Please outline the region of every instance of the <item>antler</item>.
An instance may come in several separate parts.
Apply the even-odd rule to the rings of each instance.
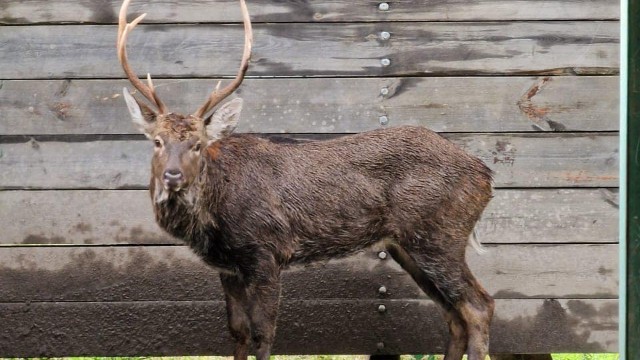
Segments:
[[[157,95],[149,74],[147,74],[147,79],[148,85],[145,85],[137,76],[129,66],[126,47],[127,36],[134,28],[146,15],[146,12],[135,19],[130,23],[127,23],[126,16],[130,0],[124,0],[119,13],[119,22],[117,44],[117,49],[118,57],[123,69],[131,83],[136,89],[152,103],[155,105],[161,114],[167,113],[167,108]]]
[[[241,9],[243,17],[244,30],[245,34],[244,43],[244,51],[240,67],[236,76],[233,81],[221,90],[219,88],[220,82],[218,84],[204,104],[193,114],[196,117],[201,118],[209,111],[236,90],[241,84],[243,80],[249,64],[249,60],[251,56],[252,38],[252,28],[249,13],[246,4],[244,0],[240,0]]]

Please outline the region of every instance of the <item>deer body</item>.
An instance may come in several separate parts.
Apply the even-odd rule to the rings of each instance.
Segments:
[[[126,10],[130,0],[125,0],[120,13],[118,44],[118,55],[125,71],[134,86],[157,110],[136,99],[124,88],[124,97],[134,122],[155,145],[151,166],[150,194],[158,224],[169,233],[185,242],[208,264],[218,269],[226,300],[229,328],[235,341],[234,359],[247,360],[249,345],[253,342],[258,360],[268,360],[274,340],[280,291],[280,272],[289,265],[348,256],[381,241],[391,255],[412,277],[424,292],[443,308],[450,334],[445,359],[460,360],[466,351],[470,360],[484,360],[488,352],[489,328],[495,303],[472,275],[465,261],[465,250],[474,227],[492,195],[491,172],[483,163],[432,131],[419,127],[399,127],[372,131],[325,141],[279,141],[246,134],[232,135],[242,107],[242,99],[235,99],[223,104],[209,117],[204,116],[240,85],[248,66],[251,44],[251,25],[244,0],[240,0],[245,28],[245,50],[238,76],[222,90],[215,89],[202,107],[188,116],[168,112],[156,93],[149,76],[146,86],[129,67],[125,48],[127,35],[144,15],[126,24]]]
[[[473,205],[477,208],[464,221],[472,228],[477,216],[491,196],[490,172],[482,163],[431,131],[418,127],[398,127],[318,142],[280,143],[250,135],[233,135],[209,147],[201,154],[199,175],[191,188],[180,193],[171,193],[166,201],[153,202],[158,223],[171,234],[186,241],[204,259],[222,269],[238,271],[230,257],[260,246],[269,250],[281,266],[346,256],[368,247],[382,239],[402,237],[409,233],[439,227],[439,222],[462,219],[445,219],[451,203]],[[151,182],[151,195],[155,194],[155,185],[158,181],[154,178]],[[217,247],[217,242],[225,242],[227,249]],[[458,245],[457,251],[463,250],[467,241]]]

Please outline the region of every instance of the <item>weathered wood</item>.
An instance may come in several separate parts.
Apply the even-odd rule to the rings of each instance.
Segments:
[[[410,124],[426,126],[436,131],[460,132],[559,131],[618,131],[618,77],[561,77],[543,78],[518,77],[390,78],[370,78],[246,79],[238,95],[245,99],[242,120],[237,131],[268,133],[340,133],[359,132],[379,127],[379,116],[386,115],[392,125]],[[126,80],[75,80],[39,81],[4,81],[0,90],[0,133],[9,135],[64,134],[115,134],[138,133],[132,124],[121,95],[122,87],[131,87]],[[197,79],[156,80],[157,90],[172,111],[192,113],[217,81]],[[390,92],[386,95],[380,94],[383,87]]]
[[[495,196],[489,204],[476,228],[479,239],[484,242],[491,243],[566,243],[570,242],[597,243],[617,243],[618,204],[616,192],[606,189],[593,189],[586,190],[559,189],[555,190],[497,190]]]
[[[102,191],[82,190],[67,190],[63,191],[0,191],[0,227],[2,231],[0,244],[40,245],[47,244],[177,244],[180,242],[165,235],[155,223],[149,195],[146,190],[106,190]],[[617,193],[610,189],[542,189],[512,190],[498,189],[476,228],[480,240],[485,243],[616,243],[618,222]]]
[[[450,134],[446,136],[471,153],[481,157],[495,172],[495,185],[501,187],[616,187],[618,178],[618,144],[617,135],[608,133],[550,134],[524,134]],[[10,189],[32,188],[57,189],[86,188],[114,189],[123,188],[147,188],[152,150],[151,142],[140,140],[71,142],[49,141],[39,142],[33,139],[23,143],[0,143],[0,169],[0,188]]]
[[[156,225],[148,190],[108,190],[102,191],[82,190],[80,191],[0,191],[0,221],[4,229],[0,238],[0,244],[42,245],[47,244],[179,244],[180,242],[167,235]]]
[[[222,302],[208,301],[202,302],[59,303],[28,303],[0,304],[0,318],[4,319],[0,332],[0,353],[7,357],[29,357],[90,355],[121,356],[231,354],[232,342],[227,330],[224,306]],[[299,354],[326,353],[353,354],[376,353],[379,341],[385,343],[383,353],[442,353],[447,336],[445,324],[436,306],[426,300],[376,301],[313,300],[309,301],[285,301],[281,304],[274,353]],[[498,300],[491,332],[491,353],[596,352],[617,351],[617,302],[613,300]],[[375,311],[381,302],[388,308],[384,315]]]
[[[117,247],[0,247],[0,302],[83,301],[187,301],[223,300],[217,274],[184,246]],[[597,245],[490,245],[487,253],[480,255],[470,249],[467,254],[469,265],[490,294],[498,298],[616,298],[618,289],[616,258],[618,246],[614,244]],[[369,250],[356,256],[302,267],[294,266],[283,274],[283,298],[288,299],[327,299],[332,298],[381,299],[426,298],[407,274],[392,260],[379,260],[376,251]],[[386,294],[379,294],[379,286],[387,287]]]
[[[328,24],[276,24],[256,24],[254,31],[255,44],[248,76],[373,76],[456,74],[560,74],[564,73],[607,74],[617,73],[619,30],[617,22],[567,22],[433,23],[361,23],[336,26]],[[0,44],[0,78],[9,79],[57,78],[122,78],[123,73],[116,59],[114,41],[116,27],[86,25],[79,30],[79,26],[15,26],[3,28],[3,40]],[[203,77],[223,75],[234,76],[237,69],[242,46],[242,30],[240,25],[142,25],[133,33],[129,42],[131,62],[138,73],[150,73],[155,77]],[[391,40],[384,41],[377,39],[381,31],[391,32]],[[381,66],[381,58],[390,58],[390,66]]]
[[[394,1],[388,11],[378,11],[378,2],[366,0],[357,1],[289,2],[253,2],[249,4],[251,16],[254,23],[263,22],[323,22],[346,21],[414,21],[427,20],[431,21],[478,20],[555,20],[578,19],[617,19],[619,15],[619,2],[612,0],[593,0],[588,2],[564,0],[526,0],[515,3],[507,0],[477,1],[466,0],[439,2]],[[0,10],[0,23],[9,24],[48,23],[56,22],[73,23],[117,23],[117,14],[121,1],[117,0],[59,0],[54,2],[47,0],[22,1],[18,0],[3,0]],[[237,1],[184,1],[168,0],[160,4],[133,1],[130,8],[130,13],[148,12],[147,22],[241,22]]]
[[[617,350],[617,162],[617,75],[618,69],[618,0],[521,0],[391,1],[389,11],[378,11],[378,1],[324,1],[253,1],[249,5],[255,27],[254,53],[248,76],[239,94],[247,100],[239,132],[286,133],[319,139],[378,128],[380,115],[387,115],[390,126],[409,124],[428,126],[480,157],[496,171],[497,193],[477,227],[478,238],[487,244],[488,254],[467,253],[470,266],[498,303],[492,330],[492,353],[600,352]],[[3,356],[142,355],[230,354],[231,346],[217,273],[155,225],[147,192],[151,147],[133,127],[119,94],[127,84],[115,54],[116,13],[121,0],[2,0],[0,6],[0,24],[20,24],[0,29],[0,166],[0,284],[0,352]],[[285,273],[276,353],[359,353],[380,354],[443,352],[447,331],[440,312],[392,259],[380,260],[373,249],[350,258],[294,268]],[[131,37],[129,51],[133,66],[139,74],[151,73],[170,109],[185,113],[197,107],[219,78],[235,75],[243,43],[237,0],[166,0],[160,4],[133,0],[130,18],[144,11],[150,15]],[[383,30],[391,34],[387,41],[379,37]],[[386,305],[386,313],[376,311],[380,304]]]

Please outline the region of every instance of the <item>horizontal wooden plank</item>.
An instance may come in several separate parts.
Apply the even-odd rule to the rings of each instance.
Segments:
[[[0,226],[3,230],[0,236],[0,244],[42,245],[47,244],[175,244],[180,243],[162,232],[155,222],[148,190],[107,190],[101,191],[87,190],[35,191],[0,191]],[[617,232],[618,223],[617,192],[609,189],[540,189],[512,190],[498,189],[476,228],[479,239],[485,243],[616,243],[618,239]]]
[[[33,303],[0,304],[0,317],[4,320],[0,332],[0,353],[7,357],[97,356],[192,355],[231,354],[232,342],[226,327],[226,317],[223,302],[204,302],[90,303]],[[442,353],[447,339],[446,328],[439,309],[429,301],[286,301],[281,304],[274,353],[279,354],[297,354]],[[617,300],[535,300],[498,300],[492,326],[490,351],[495,353],[617,352]],[[388,308],[384,315],[375,311],[381,302]],[[384,350],[377,350],[380,342],[384,344]]]
[[[571,242],[598,243],[602,242],[615,243],[618,237],[618,206],[617,193],[607,189],[584,189],[578,190],[560,189],[558,190],[497,190],[493,199],[489,204],[476,228],[477,234],[481,241],[491,243],[564,243]]]
[[[245,99],[242,120],[237,131],[268,133],[345,133],[366,131],[379,127],[379,116],[386,115],[392,125],[422,125],[437,131],[460,132],[559,131],[616,131],[618,127],[618,77],[506,77],[364,78],[246,79],[238,95]],[[14,135],[61,134],[121,134],[136,133],[121,96],[122,86],[130,87],[128,81],[118,80],[38,80],[34,81],[3,81],[0,91],[0,134]],[[199,79],[156,80],[159,94],[174,112],[191,112],[199,106],[216,81]],[[381,95],[381,89],[387,89],[387,95]]]
[[[562,74],[566,73],[595,74],[618,73],[619,23],[598,21],[570,22],[437,23],[360,23],[335,26],[328,24],[270,24],[256,24],[254,31],[254,49],[248,75],[255,76],[378,76],[456,74]],[[59,78],[123,78],[123,72],[116,59],[114,41],[116,26],[15,26],[3,28],[3,40],[0,44],[0,78],[8,79]],[[129,41],[130,59],[138,73],[151,73],[154,77],[235,76],[243,47],[241,25],[141,25]],[[391,32],[391,39],[384,41],[378,38],[381,31]],[[383,58],[390,59],[390,66],[380,65]]]
[[[223,300],[217,273],[183,246],[116,247],[0,247],[0,302],[79,301],[172,301]],[[617,271],[617,244],[599,245],[491,245],[482,256],[471,250],[467,254],[469,265],[488,292],[498,298],[616,298],[618,290]],[[294,266],[283,274],[283,297],[289,299],[347,298],[366,299],[389,298],[393,299],[426,298],[407,274],[392,259],[379,260],[376,251],[370,250],[352,257],[304,266]],[[378,291],[384,285],[388,292],[382,296]]]
[[[282,22],[393,21],[514,20],[610,19],[617,19],[619,15],[619,2],[612,0],[596,0],[587,2],[564,0],[525,0],[514,3],[509,0],[437,2],[394,1],[386,12],[378,10],[378,2],[366,0],[352,1],[298,2],[256,2],[248,4],[253,22]],[[16,0],[4,0],[0,8],[0,23],[9,24],[50,23],[58,22],[67,23],[117,23],[117,14],[121,1],[117,0],[59,0],[54,3],[47,0],[33,0],[28,2]],[[148,13],[147,22],[241,22],[237,1],[230,0],[222,1],[184,1],[168,0],[159,5],[133,0],[129,13]]]
[[[90,190],[68,191],[0,191],[0,201],[4,206],[0,207],[0,220],[5,230],[0,237],[0,244],[44,245],[49,244],[79,244],[92,245],[115,244],[179,244],[180,242],[166,234],[156,225],[148,190],[106,190],[100,191]],[[39,219],[36,223],[31,219]]]
[[[618,176],[618,143],[617,134],[605,133],[593,134],[589,133],[571,134],[523,134],[448,134],[448,138],[469,152],[478,156],[495,171],[495,184],[499,187],[616,187]],[[148,187],[152,142],[140,140],[68,142],[60,141],[39,141],[32,140],[20,143],[0,143],[0,187],[5,189],[38,188],[50,189],[61,188],[90,188],[111,189]]]

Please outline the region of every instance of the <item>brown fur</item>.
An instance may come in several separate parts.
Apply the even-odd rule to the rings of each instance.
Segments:
[[[491,197],[491,172],[480,160],[469,155],[432,131],[418,127],[389,128],[320,142],[293,142],[231,134],[238,122],[243,100],[237,98],[223,104],[206,120],[202,117],[239,87],[249,64],[252,36],[250,17],[244,0],[240,0],[245,32],[245,45],[240,69],[235,79],[220,91],[217,86],[206,102],[191,116],[169,113],[156,94],[150,76],[145,86],[128,65],[125,46],[127,34],[142,18],[126,23],[126,11],[130,1],[124,0],[119,17],[118,55],[124,70],[134,86],[158,109],[159,113],[137,100],[124,88],[123,94],[133,121],[155,144],[150,190],[157,222],[166,231],[185,242],[208,264],[218,269],[226,297],[229,328],[235,341],[234,359],[247,359],[249,342],[254,342],[257,360],[268,360],[274,339],[280,291],[280,274],[288,265],[348,256],[383,240],[392,256],[412,277],[425,293],[442,306],[450,329],[446,360],[460,360],[466,350],[469,360],[484,360],[488,350],[489,328],[494,306],[492,299],[473,277],[464,259],[467,243],[475,225]]]
[[[210,159],[214,161],[217,161],[220,154],[220,146],[219,142],[216,142],[211,145],[207,147],[207,153]]]
[[[194,152],[194,144],[205,141],[203,127],[189,118],[165,116],[150,136],[163,138],[163,149],[157,149],[152,162],[151,190],[156,218],[161,227],[187,243],[205,262],[221,271],[221,279],[226,296],[230,330],[236,342],[235,359],[246,359],[250,339],[256,345],[258,360],[264,360],[269,356],[274,337],[280,289],[279,273],[289,265],[347,256],[387,238],[389,253],[445,311],[451,334],[446,360],[459,360],[466,350],[470,360],[483,360],[488,350],[489,325],[493,311],[493,301],[472,275],[465,262],[465,250],[474,226],[491,197],[491,172],[480,160],[467,154],[434,132],[418,127],[397,127],[317,142],[281,142],[248,135],[230,135],[209,145],[205,151]],[[177,164],[187,184],[176,191],[170,191],[160,202],[156,199],[164,170]]]

